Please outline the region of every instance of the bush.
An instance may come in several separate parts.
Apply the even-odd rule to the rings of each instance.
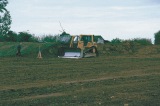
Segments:
[[[123,42],[124,41],[118,38],[116,38],[112,40],[111,41],[110,43],[114,45],[119,44]]]
[[[39,37],[37,37],[33,35],[31,35],[33,36],[29,38],[29,42],[39,42]]]
[[[42,37],[42,42],[56,42],[56,36],[48,35]]]
[[[153,35],[155,35],[155,39],[154,44],[156,45],[160,45],[160,31],[158,31],[158,32]]]
[[[131,41],[131,42],[136,43],[137,43],[142,46],[152,45],[151,39],[141,38],[136,38],[132,40]]]
[[[17,40],[17,36],[18,36],[16,32],[10,31],[9,31],[7,35],[6,37],[5,35],[5,41],[10,42],[16,42]]]
[[[150,39],[140,38],[138,38],[130,40],[122,40],[118,38],[114,39],[109,43],[104,45],[101,45],[101,46],[100,50],[101,49],[100,53],[104,54],[108,53],[106,54],[132,54],[137,53],[139,49],[143,48],[145,46],[153,45],[152,44]]]
[[[4,42],[5,41],[5,37],[2,35],[0,35],[0,42]]]
[[[20,32],[18,36],[18,41],[21,42],[29,42],[31,40],[32,36],[32,35],[27,32]]]

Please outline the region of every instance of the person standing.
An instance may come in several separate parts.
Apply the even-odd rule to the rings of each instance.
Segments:
[[[19,45],[17,47],[17,51],[16,55],[19,56],[21,56],[21,43],[19,43]]]

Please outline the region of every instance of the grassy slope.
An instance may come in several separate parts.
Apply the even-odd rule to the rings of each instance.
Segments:
[[[41,50],[44,57],[55,57],[54,53],[56,52],[56,49],[52,47],[54,46],[57,47],[53,44],[55,43],[34,43],[28,42],[24,42],[21,44],[22,48],[21,50],[22,56],[32,57],[36,57],[38,53],[39,49],[39,46]],[[0,42],[0,57],[4,57],[11,56],[11,57],[15,56],[15,55],[17,51],[17,45],[20,43],[8,42]],[[148,55],[159,54],[160,52],[160,46],[156,46],[152,45],[151,46],[147,46],[141,47],[139,49],[138,48],[134,54],[141,55]],[[98,50],[101,56],[102,55],[108,55],[108,54],[112,55],[114,54],[118,55],[120,51],[114,51],[114,52],[110,50],[108,49],[112,46],[110,44],[110,46],[106,44],[107,45],[101,45],[103,44],[99,45],[98,46]],[[128,52],[124,53],[126,52],[120,54],[132,54]],[[117,48],[116,50],[122,49],[118,47]],[[111,53],[113,52],[113,54]]]
[[[159,84],[160,76],[160,55],[156,55],[154,56],[141,57],[131,56],[101,56],[97,58],[73,59],[45,58],[41,59],[21,57],[9,57],[1,58],[0,63],[0,102],[1,106],[14,106],[26,106],[30,105],[37,106],[65,106],[78,105],[82,106],[91,105],[118,106],[126,104],[129,104],[129,106],[160,106],[160,90],[160,82]]]
[[[41,51],[45,50],[46,49],[52,45],[54,44],[50,43],[36,43],[24,42],[21,44],[22,48],[21,50],[22,56],[27,56],[34,57],[32,56],[36,57],[38,53],[39,49],[40,46]],[[8,42],[0,42],[0,57],[15,56],[17,51],[17,45],[20,43]]]

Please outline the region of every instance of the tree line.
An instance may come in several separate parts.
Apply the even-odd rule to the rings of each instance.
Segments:
[[[35,36],[35,35],[28,32],[21,32],[17,33],[13,31],[9,31],[7,32],[9,33],[4,36],[0,36],[0,42],[56,42],[56,37],[60,35],[44,35],[40,37],[39,36]]]

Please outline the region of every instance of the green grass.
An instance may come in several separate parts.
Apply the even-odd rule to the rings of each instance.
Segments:
[[[36,43],[26,42],[22,42],[21,45],[22,48],[21,51],[22,56],[34,57],[37,56],[39,49],[40,46],[40,49],[42,52],[47,49],[51,47],[53,44],[54,43]],[[18,43],[12,42],[0,42],[0,57],[5,57],[12,56],[12,57],[16,55],[17,51],[17,45],[20,43],[16,42]]]
[[[58,58],[48,57],[41,59],[37,59],[35,55],[35,57],[22,56],[24,57],[1,57],[0,62],[0,105],[3,106],[95,106],[99,105],[106,106],[124,106],[124,104],[129,104],[129,106],[160,106],[160,82],[160,56],[158,53],[157,55],[143,56],[138,55],[114,56],[109,56],[105,55],[94,58],[72,59],[62,59]]]

